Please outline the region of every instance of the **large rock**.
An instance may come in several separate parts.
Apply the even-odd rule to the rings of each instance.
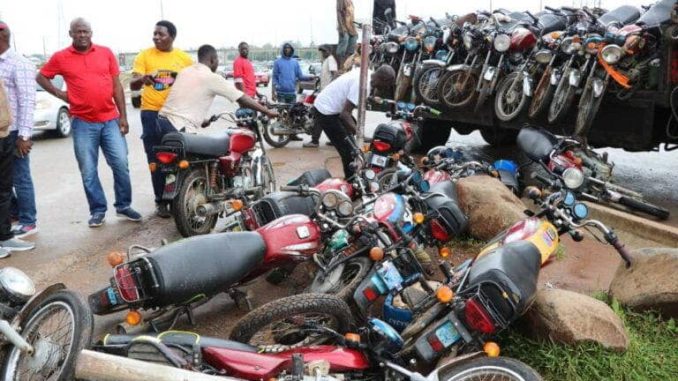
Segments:
[[[618,268],[610,285],[610,294],[622,304],[635,310],[657,310],[667,317],[678,317],[678,249],[668,248],[647,248],[637,250],[631,253],[632,259],[632,265],[628,270],[623,262]]]
[[[458,180],[457,190],[460,207],[469,217],[469,232],[475,239],[488,240],[516,222],[526,218],[524,211],[526,207],[520,199],[515,196],[512,192],[497,179],[489,176],[472,176]]]
[[[587,342],[594,342],[616,351],[625,351],[629,344],[629,339],[621,320],[608,305],[603,302],[588,296],[570,291],[555,289],[543,289],[538,292],[535,302],[521,321],[521,325],[526,334],[536,339],[547,339],[566,344],[575,344]]]

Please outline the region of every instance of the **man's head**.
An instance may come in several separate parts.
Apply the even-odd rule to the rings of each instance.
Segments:
[[[219,63],[218,56],[216,49],[212,46],[207,44],[201,46],[198,50],[198,58],[199,62],[209,67],[212,72],[216,72]]]
[[[283,46],[283,56],[286,57],[292,57],[294,50],[291,44],[287,43],[286,42]]]
[[[9,48],[10,44],[10,37],[11,35],[10,30],[8,25],[2,21],[0,21],[0,52],[4,52],[5,51]]]
[[[331,53],[330,48],[328,45],[322,44],[324,45],[320,45],[318,49],[323,59],[324,59],[328,58]]]
[[[177,31],[176,27],[171,21],[162,20],[157,22],[153,33],[153,41],[157,49],[163,51],[171,51],[173,47],[173,44],[175,37],[176,39]]]
[[[79,17],[71,21],[69,32],[69,36],[72,38],[72,44],[75,49],[80,51],[84,51],[90,48],[92,43],[91,41],[92,35],[92,31],[90,23],[83,18]]]
[[[388,98],[392,97],[393,88],[395,83],[396,74],[394,70],[391,66],[387,65],[382,65],[371,75],[370,84],[371,88],[375,95],[377,95]]]
[[[241,42],[238,46],[238,50],[241,57],[246,58],[248,58],[249,50],[249,45],[245,42]]]

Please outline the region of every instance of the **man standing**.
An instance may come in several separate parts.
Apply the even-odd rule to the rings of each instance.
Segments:
[[[72,122],[74,148],[89,206],[91,216],[88,223],[91,228],[100,227],[104,222],[107,209],[107,201],[98,174],[99,149],[101,149],[114,177],[115,202],[116,214],[135,222],[141,221],[142,216],[131,207],[132,191],[128,166],[128,151],[125,137],[129,128],[127,120],[123,88],[119,80],[119,68],[116,58],[109,48],[91,43],[92,33],[90,24],[82,18],[76,18],[71,22],[69,34],[73,41],[71,46],[54,54],[40,70],[36,78],[37,82],[49,93],[69,103]],[[63,91],[54,87],[50,80],[57,75],[62,75],[69,90]]]
[[[320,79],[320,92],[325,88],[337,77],[338,67],[336,60],[331,53],[331,49],[329,45],[323,44],[318,49],[321,54],[323,60],[322,63]],[[308,148],[315,148],[319,146],[319,139],[323,131],[315,125],[311,137],[311,141],[303,144],[303,147]]]
[[[354,53],[358,35],[354,22],[354,9],[352,0],[337,0],[337,28],[339,36],[339,39],[336,51],[337,58],[342,66],[345,59]]]
[[[11,251],[21,251],[30,250],[35,247],[33,243],[23,241],[14,237],[11,227],[10,210],[13,182],[13,164],[16,152],[20,155],[28,154],[31,148],[30,135],[33,123],[33,111],[35,103],[35,88],[33,82],[34,66],[15,52],[10,51],[10,31],[7,24],[0,20],[0,86],[2,86],[3,97],[7,102],[2,106],[6,117],[11,114],[11,121],[9,125],[5,123],[0,131],[0,259],[9,256]],[[21,138],[17,139],[17,135],[10,134],[10,130],[20,130]]]
[[[383,34],[386,26],[389,25],[392,27],[393,25],[389,24],[389,20],[396,20],[396,7],[395,0],[374,0],[373,11],[373,32],[375,35],[379,35]],[[392,9],[390,15],[387,19],[385,13],[388,9]]]
[[[235,87],[248,96],[254,98],[255,96],[259,96],[256,86],[256,79],[253,65],[248,58],[249,51],[249,47],[246,42],[242,42],[238,45],[239,55],[233,63],[233,72]]]
[[[316,127],[322,129],[336,148],[342,160],[343,168],[346,180],[353,176],[355,170],[350,165],[353,158],[353,149],[351,144],[346,141],[347,136],[356,134],[356,124],[352,116],[352,111],[359,103],[360,70],[353,70],[342,75],[326,87],[316,98],[314,105],[317,111],[315,119]],[[370,88],[375,89],[379,94],[390,91],[395,80],[395,72],[389,65],[383,65],[372,74],[367,91],[370,92]]]
[[[284,103],[296,103],[296,86],[298,80],[303,80],[310,79],[310,77],[304,76],[298,62],[294,57],[294,49],[290,43],[284,43],[282,50],[281,55],[274,63],[272,77],[272,100]]]
[[[245,94],[237,89],[222,76],[215,73],[219,63],[216,49],[210,45],[202,45],[198,51],[198,57],[199,63],[190,66],[179,73],[174,84],[173,88],[159,113],[158,125],[162,134],[184,128],[188,132],[197,132],[205,118],[214,99],[218,94],[233,102],[237,102],[240,106],[264,113],[273,119],[278,116],[277,112],[267,109]]]
[[[177,34],[177,30],[174,24],[168,21],[163,20],[156,23],[153,35],[154,46],[140,52],[134,60],[133,69],[133,79],[131,86],[144,85],[141,106],[142,138],[149,165],[156,162],[153,147],[160,144],[162,136],[158,133],[157,122],[158,112],[162,107],[170,91],[178,72],[194,63],[189,54],[172,46]],[[156,205],[156,214],[163,218],[171,217],[168,203],[162,202],[162,195],[164,188],[164,175],[158,171],[154,171],[151,175]]]

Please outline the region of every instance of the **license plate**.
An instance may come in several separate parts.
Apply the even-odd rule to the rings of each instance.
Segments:
[[[406,65],[404,68],[403,72],[405,76],[410,77],[411,75],[412,69],[411,65]]]
[[[435,331],[436,336],[443,345],[446,348],[453,344],[461,338],[461,336],[453,326],[451,321],[447,321]]]
[[[386,166],[388,161],[388,158],[386,157],[374,154],[373,153],[371,160],[371,164],[377,166],[382,167],[382,168]]]
[[[113,288],[111,287],[109,287],[106,292],[107,298],[111,306],[112,305],[116,305],[118,304],[117,297]]]
[[[175,188],[176,176],[177,175],[171,174],[167,174],[165,178],[165,192],[173,192]]]
[[[398,270],[392,262],[388,261],[382,264],[382,266],[377,269],[377,273],[384,282],[388,290],[398,290],[402,288],[402,284],[404,280],[402,276]]]

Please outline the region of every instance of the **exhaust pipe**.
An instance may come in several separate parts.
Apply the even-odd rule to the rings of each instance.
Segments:
[[[276,124],[272,129],[272,133],[273,135],[282,136],[291,135],[299,132],[296,131],[280,125],[281,124]]]
[[[218,202],[206,203],[201,205],[196,208],[196,214],[200,217],[209,217],[213,215],[217,215],[225,210],[225,204],[222,200],[222,202]]]

